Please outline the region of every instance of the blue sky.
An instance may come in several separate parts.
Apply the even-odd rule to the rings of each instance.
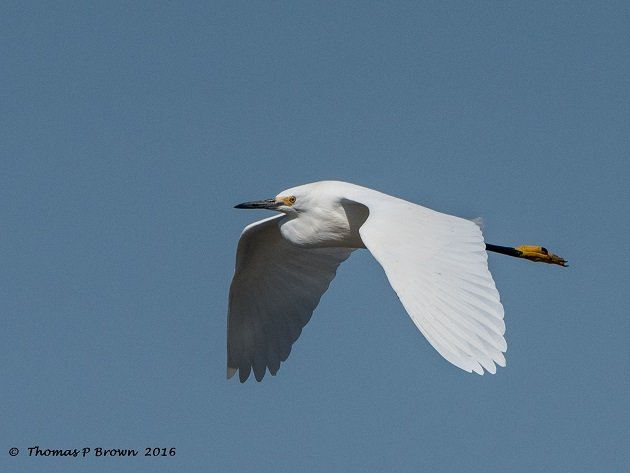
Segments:
[[[0,139],[0,291],[2,364],[0,470],[5,471],[236,471],[241,472],[384,471],[585,472],[629,469],[630,324],[625,296],[630,276],[627,262],[629,150],[630,8],[626,2],[273,2],[4,2],[0,18],[1,88]],[[344,265],[278,375],[255,384],[224,380],[227,295],[238,237],[244,225],[269,214],[232,209],[238,202],[270,197],[293,185],[333,178],[372,187],[445,212],[484,219],[486,240],[498,244],[541,243],[570,260],[567,270],[493,255],[488,259],[506,311],[507,367],[493,376],[469,375],[444,361],[412,325],[379,266],[367,252],[356,252]],[[26,450],[38,444],[42,449],[176,447],[176,456],[166,458],[32,458]],[[21,449],[17,457],[7,455],[11,446]]]

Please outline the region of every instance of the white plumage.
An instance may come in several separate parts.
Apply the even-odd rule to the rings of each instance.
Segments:
[[[238,208],[268,208],[284,213],[253,223],[245,228],[238,244],[235,274],[230,288],[228,318],[228,378],[239,372],[240,381],[245,381],[252,371],[259,382],[267,370],[275,375],[334,277],[338,266],[357,248],[367,248],[384,269],[389,281],[414,323],[435,349],[448,361],[466,371],[483,374],[484,370],[495,374],[496,365],[505,366],[504,313],[496,287],[488,269],[485,243],[479,226],[471,221],[437,212],[413,203],[353,184],[335,181],[322,181],[285,190],[274,199],[240,204]]]

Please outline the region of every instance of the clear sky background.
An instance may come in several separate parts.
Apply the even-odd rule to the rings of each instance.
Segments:
[[[259,472],[533,472],[629,471],[630,467],[630,315],[628,311],[630,167],[630,6],[626,2],[19,2],[3,2],[0,18],[1,83],[0,142],[0,299],[1,321],[0,470],[4,472],[206,471]],[[506,308],[507,368],[483,377],[466,373],[445,362],[415,329],[375,260],[366,252],[357,252],[344,264],[279,374],[260,383],[224,379],[227,296],[239,234],[245,225],[270,213],[232,209],[238,202],[271,197],[290,186],[330,178],[350,181],[463,217],[484,217],[486,240],[498,244],[543,244],[570,260],[566,269],[490,254],[489,263]],[[52,448],[176,448],[175,458],[28,458],[28,447]],[[21,449],[17,458],[7,454],[10,447]]]

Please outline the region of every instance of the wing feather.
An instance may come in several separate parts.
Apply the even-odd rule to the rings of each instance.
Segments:
[[[383,267],[390,282],[413,321],[435,349],[448,361],[469,372],[496,372],[496,365],[505,366],[505,358],[503,354],[506,350],[504,312],[497,289],[487,266],[487,256],[481,230],[474,222],[437,212],[406,201],[374,192],[359,202],[368,207],[370,215],[359,230],[363,243]]]
[[[289,243],[279,234],[278,221],[283,215],[278,215],[246,226],[238,243],[235,273],[231,284],[229,297],[227,351],[228,378],[239,372],[240,381],[244,382],[253,370],[255,378],[260,382],[267,370],[274,376],[290,353],[292,346],[309,320],[320,299],[334,277],[339,264],[349,257],[352,248],[300,248]]]

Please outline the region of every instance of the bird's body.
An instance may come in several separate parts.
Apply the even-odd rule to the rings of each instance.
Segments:
[[[494,373],[497,365],[505,366],[504,353],[507,347],[504,337],[503,308],[487,265],[486,247],[479,227],[471,221],[438,212],[386,194],[345,182],[323,181],[288,189],[273,199],[242,204],[237,208],[267,208],[284,213],[255,223],[245,227],[238,245],[235,275],[230,289],[228,323],[228,378],[238,370],[241,381],[245,381],[253,369],[256,380],[261,380],[267,370],[275,375],[333,278],[337,268],[356,249],[367,248],[383,267],[392,286],[417,327],[444,358],[464,370],[483,374],[484,370]]]

